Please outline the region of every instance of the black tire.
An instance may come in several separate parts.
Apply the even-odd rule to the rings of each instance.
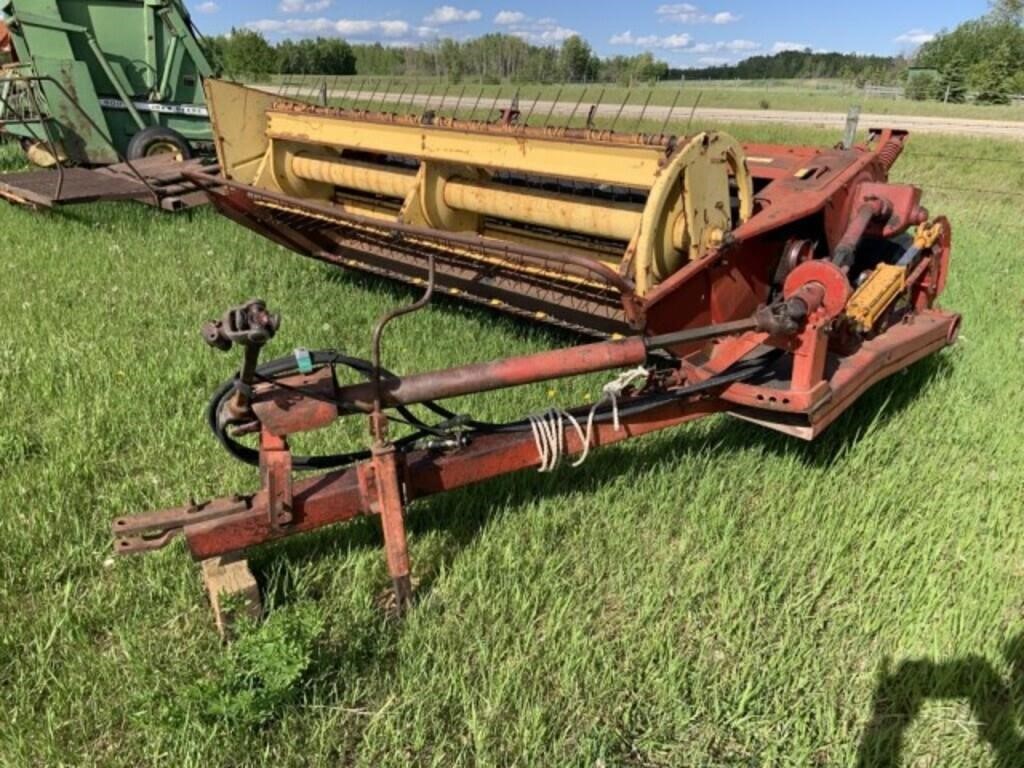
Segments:
[[[135,134],[129,142],[126,153],[128,160],[137,160],[163,154],[177,155],[180,160],[187,160],[193,158],[193,150],[187,139],[175,130],[161,126],[153,126],[144,129]]]

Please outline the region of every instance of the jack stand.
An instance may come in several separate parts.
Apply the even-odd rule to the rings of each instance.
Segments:
[[[262,615],[262,604],[258,585],[251,571],[247,560],[238,556],[220,556],[201,561],[201,571],[213,610],[217,629],[222,639],[231,640],[232,628],[241,618],[247,617],[257,621]]]

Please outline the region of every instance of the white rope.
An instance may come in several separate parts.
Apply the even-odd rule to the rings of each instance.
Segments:
[[[649,371],[641,366],[625,372],[603,387],[604,398],[597,404],[600,405],[609,400],[612,404],[614,431],[620,431],[621,427],[618,409],[618,399],[624,390],[638,380],[646,381],[649,376]],[[594,412],[597,406],[595,406],[588,421],[592,422]]]
[[[553,471],[559,466],[566,451],[565,440],[566,420],[575,429],[582,446],[580,456],[570,466],[579,467],[587,460],[592,443],[594,422],[598,409],[609,401],[612,406],[613,423],[615,431],[621,430],[618,407],[618,399],[625,389],[641,379],[646,381],[650,372],[642,366],[625,372],[602,388],[602,398],[593,405],[588,415],[585,430],[571,413],[559,408],[553,408],[540,414],[530,415],[528,418],[540,461],[539,472],[544,473]]]

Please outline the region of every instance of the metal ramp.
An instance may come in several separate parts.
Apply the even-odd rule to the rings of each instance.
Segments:
[[[49,208],[93,202],[131,200],[170,211],[182,210],[206,204],[208,200],[206,177],[213,183],[219,172],[218,164],[205,159],[196,159],[180,162],[168,156],[159,156],[95,169],[77,168],[40,169],[0,176],[0,196],[14,204],[35,208]]]

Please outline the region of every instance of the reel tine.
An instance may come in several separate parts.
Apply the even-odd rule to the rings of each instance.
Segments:
[[[686,125],[684,136],[689,134],[695,115],[703,95],[703,91],[699,91],[696,98]]]
[[[484,92],[484,88],[482,84],[472,110],[468,119],[471,121],[473,120],[475,116]]]
[[[464,96],[469,86],[464,84],[456,100],[455,106],[452,113],[452,119],[458,119],[458,112],[462,102]]]
[[[536,96],[532,103],[528,113],[524,119],[522,124],[527,125],[535,110],[540,98],[541,94],[541,90],[539,88]]]
[[[493,101],[484,118],[484,122],[488,122],[500,99],[503,90],[500,86]]]
[[[588,91],[588,87],[585,85],[581,94],[567,120],[564,126],[567,130],[571,125],[572,121],[574,118]]]
[[[598,111],[602,104],[606,89],[607,88],[602,88],[595,103],[591,105],[590,109],[588,112],[586,128],[589,130],[594,130]]]
[[[438,87],[435,85],[430,85],[430,93],[427,94],[427,99],[423,105],[423,115],[426,115],[430,110],[430,101],[434,96],[434,90]],[[446,87],[441,95],[441,103],[444,103],[444,97],[447,93],[447,89]]]
[[[411,95],[410,94],[410,99],[409,104],[406,108],[406,114],[412,114],[412,112],[415,107],[415,100],[418,94],[419,90],[419,83],[417,82]]]
[[[653,88],[649,90],[645,101],[635,125],[634,129],[634,133],[638,133],[641,127],[649,105],[653,95]]]
[[[345,89],[341,97],[341,104],[343,108],[347,102],[348,96],[351,86],[351,82],[347,77],[345,80]]]
[[[560,98],[565,86],[561,86],[557,92],[553,100],[546,116],[542,127],[546,128],[547,127],[556,107],[559,103]]]
[[[406,83],[400,92],[396,102],[387,102],[394,107],[391,111],[397,114],[401,108],[402,101],[406,92],[408,89],[408,83]]]
[[[620,104],[609,130],[613,132],[621,116],[626,105],[630,100],[632,93],[631,89],[628,89],[625,98]]]
[[[680,97],[682,90],[681,86],[676,92],[671,106],[659,133],[664,136]]]
[[[389,80],[387,85],[382,88],[380,92],[380,104],[374,107],[374,111],[383,111],[384,102],[386,95],[390,90],[390,85],[391,81]],[[373,95],[373,100],[370,105],[377,105],[377,95],[376,91]],[[379,86],[379,85],[375,86],[375,92]],[[383,78],[379,81],[382,82]]]

